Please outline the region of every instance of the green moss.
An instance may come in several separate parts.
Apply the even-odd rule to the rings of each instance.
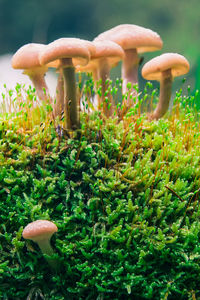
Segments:
[[[85,113],[81,117],[82,129],[68,137],[60,137],[55,130],[55,124],[47,119],[45,112],[41,113],[39,123],[37,118],[30,121],[28,111],[26,120],[23,114],[2,116],[0,123],[0,217],[0,296],[4,299],[122,299],[196,299],[200,297],[199,287],[200,281],[200,226],[199,222],[200,214],[199,200],[200,160],[199,126],[192,112],[186,107],[174,112],[171,117],[154,122],[148,123],[143,115],[127,114],[121,122],[116,118],[105,120],[97,113],[93,113],[88,117]],[[28,223],[38,219],[50,219],[58,226],[58,233],[52,237],[52,245],[62,269],[58,272],[53,274],[36,243],[22,239],[22,230]]]

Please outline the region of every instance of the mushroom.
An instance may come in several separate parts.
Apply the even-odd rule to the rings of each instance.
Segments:
[[[62,72],[64,81],[64,102],[65,124],[65,129],[75,129],[79,128],[79,122],[77,106],[76,82],[75,77],[75,66],[80,65],[86,65],[90,58],[90,50],[94,48],[89,41],[85,41],[81,39],[75,38],[61,38],[49,44],[44,48],[40,55],[40,63],[43,65],[53,62],[57,65],[59,72]]]
[[[51,236],[58,230],[57,226],[52,222],[47,220],[38,220],[28,224],[24,229],[22,235],[24,239],[29,239],[37,243],[41,250],[43,254],[45,254],[51,257],[54,253],[50,243]],[[53,269],[57,269],[57,263],[54,259],[48,258],[47,260],[50,265]]]
[[[60,116],[61,116],[64,110],[64,83],[63,74],[61,69],[58,68],[58,61],[57,62],[57,66],[55,62],[54,67],[59,69],[57,69],[58,77],[56,91],[56,102],[54,106],[54,113],[55,117]],[[94,45],[92,45],[92,43],[86,40],[84,40],[85,45],[87,46],[90,53],[92,55],[96,50]]]
[[[102,33],[95,38],[95,41],[100,40],[106,40],[104,39],[110,40],[118,44],[123,48],[125,53],[122,66],[122,73],[123,83],[122,90],[125,94],[128,90],[127,83],[131,82],[133,85],[138,84],[138,66],[140,62],[140,59],[138,55],[140,53],[155,51],[161,49],[163,45],[163,43],[159,35],[155,32],[149,29],[144,28],[140,26],[129,24],[122,24]],[[132,96],[137,96],[137,92],[132,87],[131,92]],[[131,106],[130,99],[128,99],[128,106]]]
[[[105,93],[108,87],[108,83],[107,83],[110,78],[110,69],[118,64],[119,61],[123,59],[124,55],[123,49],[117,44],[111,41],[106,40],[102,41],[94,41],[92,45],[95,45],[96,51],[91,57],[88,65],[79,68],[78,71],[92,72],[93,77],[96,86],[99,80],[101,80],[102,96],[98,98],[98,110],[103,102],[103,112],[107,117],[112,115],[112,111],[113,105],[111,95],[108,97],[110,101],[106,102],[105,99]],[[111,102],[111,109],[109,107]]]
[[[185,57],[179,54],[175,53],[166,53],[161,55],[154,58],[145,64],[142,69],[142,75],[145,79],[150,80],[156,80],[160,82],[160,92],[159,101],[154,112],[149,115],[150,120],[156,119],[157,120],[163,116],[167,112],[169,105],[171,94],[173,78],[188,73],[190,67],[189,63]]]
[[[41,51],[45,48],[45,45],[41,44],[34,43],[30,43],[25,45],[18,49],[18,51],[13,55],[12,60],[12,67],[15,69],[24,69],[23,73],[29,76],[30,79],[34,85],[37,94],[40,100],[48,101],[52,102],[44,77],[48,69],[48,66],[46,65],[41,66],[40,62],[39,61],[39,55]]]

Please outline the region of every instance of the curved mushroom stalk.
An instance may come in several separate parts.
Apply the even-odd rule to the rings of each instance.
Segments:
[[[150,119],[152,120],[155,119],[157,120],[164,116],[167,111],[168,111],[170,99],[171,98],[172,86],[173,79],[172,77],[171,70],[169,69],[163,72],[162,73],[160,83],[160,92],[159,101],[154,112],[150,115]]]
[[[38,245],[42,253],[50,257],[47,258],[46,256],[46,259],[49,264],[53,270],[57,270],[58,268],[58,261],[56,259],[52,258],[49,258],[55,254],[50,244],[50,238],[46,238],[46,240],[44,237],[44,239],[36,241],[35,239],[35,241]]]
[[[40,71],[41,70],[35,70],[30,72],[26,71],[25,70],[24,74],[28,75],[34,86],[36,91],[36,93],[39,99],[43,101],[52,103],[52,99],[51,99],[50,95],[45,79],[45,73]]]

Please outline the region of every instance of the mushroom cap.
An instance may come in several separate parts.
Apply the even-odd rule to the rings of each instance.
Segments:
[[[185,57],[179,54],[175,53],[166,53],[152,59],[145,64],[142,69],[142,75],[145,79],[150,80],[155,80],[160,81],[163,72],[170,69],[173,78],[179,76],[183,75],[187,73],[188,73],[190,67],[189,63]]]
[[[94,56],[96,52],[96,48],[94,43],[90,41],[86,40],[81,40],[83,41],[85,45],[88,49],[90,53],[90,57]]]
[[[25,239],[30,239],[36,242],[46,239],[50,239],[53,234],[53,233],[57,232],[58,228],[57,227],[53,222],[46,220],[38,220],[28,224],[24,229],[22,235]]]
[[[91,56],[91,58],[89,62],[86,66],[80,67],[79,66],[78,71],[84,71],[89,72],[93,70],[94,68],[98,67],[98,64],[100,60],[105,58],[106,59],[108,64],[112,67],[116,66],[119,61],[123,59],[124,55],[124,52],[122,48],[117,44],[111,41],[107,40],[102,40],[98,41],[94,41],[93,44],[95,47],[96,51]]]
[[[14,69],[32,70],[35,69],[42,69],[40,70],[46,72],[48,68],[47,66],[41,66],[39,59],[39,55],[42,50],[46,47],[44,44],[30,43],[28,44],[27,44],[18,49],[16,53],[13,55],[11,64]]]
[[[117,59],[121,59],[124,55],[124,51],[123,50],[119,45],[114,42],[107,40],[101,40],[99,41],[94,41],[93,44],[95,45],[96,49],[96,53],[91,56],[92,59],[108,57],[112,57],[110,58],[115,57],[113,58],[117,57]]]
[[[95,52],[95,48],[91,45],[91,42],[76,38],[60,38],[48,44],[41,53],[40,56],[40,63],[43,65],[53,62],[55,67],[57,67],[57,68],[61,66],[60,59],[67,58],[72,58],[73,63],[75,66],[78,65],[86,65],[88,62],[90,58],[90,51],[91,53]]]
[[[107,39],[112,41],[120,45],[124,50],[133,49],[137,49],[137,52],[140,53],[149,52],[159,50],[163,47],[163,43],[159,35],[155,32],[151,30],[137,25],[129,24],[122,24],[102,33],[95,38],[95,41],[99,40],[103,40]]]
[[[105,58],[108,59],[110,65],[116,64],[118,62],[123,59],[124,55],[124,52],[121,46],[120,47],[117,43],[107,40],[104,40],[100,41],[95,41],[93,42],[96,48],[96,53],[90,58],[94,60],[97,59]]]

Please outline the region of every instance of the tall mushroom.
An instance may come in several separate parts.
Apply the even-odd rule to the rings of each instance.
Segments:
[[[51,257],[54,253],[52,248],[50,244],[50,240],[53,234],[58,230],[56,225],[53,222],[45,220],[38,220],[28,224],[24,229],[22,235],[25,239],[29,239],[37,243],[41,250],[43,254],[45,254]],[[57,261],[54,260],[56,259],[48,258],[47,259],[47,260],[50,265],[53,269],[56,269],[58,264],[57,265]]]
[[[64,111],[64,82],[63,73],[61,68],[59,68],[59,62],[60,61],[56,60],[53,67],[57,68],[58,77],[57,81],[56,94],[56,102],[54,106],[54,113],[55,117],[60,116],[61,116],[63,111]],[[96,50],[94,44],[93,46],[92,42],[86,40],[82,40],[85,44],[87,47],[89,51],[91,56],[95,53]],[[75,67],[77,67],[76,65]]]
[[[102,89],[101,94],[102,94],[101,99],[99,96],[98,103],[98,109],[100,109],[102,102],[103,106],[103,112],[107,117],[112,115],[113,104],[111,95],[108,96],[109,100],[107,103],[105,100],[105,93],[108,87],[108,83],[107,83],[110,78],[110,69],[118,64],[119,61],[123,59],[124,55],[123,49],[117,44],[111,41],[106,40],[102,41],[94,41],[93,44],[96,50],[95,53],[91,57],[88,65],[79,68],[79,71],[92,72],[93,78],[95,82],[95,86],[100,79],[101,81],[101,85]],[[112,107],[110,109],[110,103]]]
[[[12,60],[12,67],[15,69],[22,69],[24,74],[28,75],[30,79],[34,85],[37,94],[40,100],[48,101],[52,102],[47,85],[46,84],[44,76],[48,69],[48,66],[46,65],[41,66],[40,62],[39,61],[39,55],[41,51],[45,48],[45,45],[41,44],[34,43],[30,43],[25,45],[18,49],[18,51],[13,55]]]
[[[40,63],[43,65],[53,62],[57,64],[59,71],[62,72],[64,81],[64,109],[66,121],[65,119],[65,129],[75,129],[79,128],[79,122],[77,106],[76,82],[75,77],[75,65],[86,65],[90,58],[89,41],[85,41],[81,39],[75,38],[61,38],[49,44],[45,48],[42,52],[40,56]]]
[[[166,53],[154,58],[145,64],[142,69],[142,75],[145,79],[150,80],[156,80],[160,82],[160,92],[159,101],[154,112],[149,115],[150,120],[156,119],[157,120],[163,116],[167,112],[169,105],[171,94],[173,78],[188,73],[190,67],[189,63],[185,57],[179,54],[175,53]]]
[[[163,43],[159,35],[155,32],[149,29],[144,28],[140,26],[129,24],[122,24],[102,33],[95,38],[95,41],[100,40],[106,40],[104,39],[110,40],[120,45],[124,50],[125,55],[124,56],[122,67],[123,89],[123,93],[126,93],[128,91],[127,86],[128,81],[133,85],[138,84],[138,65],[140,61],[138,54],[146,52],[156,51],[162,49]],[[131,93],[133,96],[137,96],[137,92],[132,88]],[[132,103],[127,103],[129,107]]]

